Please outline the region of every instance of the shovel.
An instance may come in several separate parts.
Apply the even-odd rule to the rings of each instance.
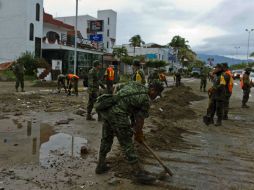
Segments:
[[[145,147],[154,157],[160,164],[164,169],[166,173],[167,173],[171,176],[173,176],[173,173],[172,172],[162,161],[153,151],[143,140],[141,144],[145,146]]]

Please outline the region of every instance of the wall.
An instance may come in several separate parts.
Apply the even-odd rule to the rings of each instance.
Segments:
[[[42,25],[43,19],[42,15],[43,11],[43,0],[0,0],[1,7],[0,8],[0,42],[1,40],[0,47],[0,62],[8,60],[13,60],[17,58],[22,52],[29,51],[34,51],[34,41],[29,41],[29,27],[30,23],[34,23],[34,37],[42,37]],[[40,3],[40,22],[36,21],[35,17],[36,11],[35,7],[36,3]]]

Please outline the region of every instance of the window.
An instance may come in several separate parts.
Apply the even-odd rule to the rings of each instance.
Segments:
[[[34,39],[34,25],[32,22],[30,25],[29,33],[29,37],[30,41],[33,41]]]
[[[109,28],[107,31],[107,37],[109,37]]]
[[[108,16],[108,26],[110,23],[110,18]]]
[[[109,42],[107,42],[107,48],[109,48]]]
[[[38,2],[36,5],[36,21],[40,21],[40,4]]]

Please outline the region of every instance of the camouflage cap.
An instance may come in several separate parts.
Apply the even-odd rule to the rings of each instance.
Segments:
[[[250,67],[246,67],[248,68],[245,68],[246,73],[247,72],[251,72],[252,69]]]

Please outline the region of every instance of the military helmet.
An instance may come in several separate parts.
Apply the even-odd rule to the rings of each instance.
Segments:
[[[133,65],[136,66],[141,66],[140,61],[138,59],[134,59],[133,61]]]
[[[99,65],[101,63],[97,60],[94,60],[93,63],[94,68],[95,67]]]

